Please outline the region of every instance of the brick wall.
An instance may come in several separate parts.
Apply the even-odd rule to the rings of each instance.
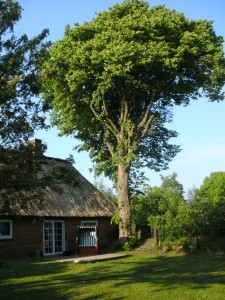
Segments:
[[[44,218],[32,217],[11,218],[13,221],[13,238],[9,240],[0,240],[0,258],[11,258],[31,256],[35,255],[39,253],[43,253],[43,224]],[[63,220],[65,225],[65,250],[76,252],[76,246],[77,226],[81,225],[81,220],[94,220],[90,218],[53,218],[45,218],[45,220]],[[110,225],[110,218],[95,218],[98,222],[98,237],[101,248],[101,243],[111,243],[109,242],[117,237],[117,232],[114,225]]]
[[[30,256],[35,254],[35,251],[42,251],[42,219],[36,218],[28,217],[26,218],[19,218],[13,219],[13,238],[9,240],[0,240],[0,257],[21,257],[30,255]]]

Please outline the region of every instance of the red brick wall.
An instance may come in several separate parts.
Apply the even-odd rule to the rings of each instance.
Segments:
[[[42,252],[42,220],[37,218],[26,217],[28,218],[24,218],[18,219],[20,218],[13,219],[13,238],[10,240],[0,240],[0,257],[20,257],[30,255],[34,255],[37,250]]]
[[[65,250],[73,251],[76,252],[76,246],[77,226],[80,225],[82,220],[98,220],[98,236],[100,247],[102,242],[110,243],[111,240],[116,238],[116,231],[115,226],[110,224],[110,218],[93,218],[95,219],[87,218],[48,218],[28,217],[12,218],[13,222],[13,238],[10,240],[0,240],[0,259],[3,258],[24,257],[27,256],[35,255],[37,251],[43,254],[43,220],[63,220],[65,224]]]

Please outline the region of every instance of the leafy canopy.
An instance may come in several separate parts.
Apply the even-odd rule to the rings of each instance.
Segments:
[[[207,235],[214,239],[219,236],[224,236],[225,230],[225,192],[225,172],[214,172],[204,179],[203,183],[199,189],[195,189],[194,194],[190,203],[192,215],[194,220],[194,225],[192,229],[196,235]]]
[[[49,57],[43,65],[43,78],[44,98],[53,106],[52,123],[58,126],[62,135],[72,135],[81,141],[80,150],[88,150],[90,155],[101,171],[105,171],[108,175],[113,173],[115,166],[122,164],[127,167],[139,168],[145,166],[157,170],[166,168],[169,162],[176,154],[179,148],[168,143],[169,139],[177,136],[176,132],[168,130],[165,125],[172,120],[172,109],[174,105],[187,105],[191,99],[196,99],[203,95],[207,96],[211,101],[223,99],[222,87],[225,80],[225,63],[222,46],[223,39],[215,34],[211,21],[201,20],[189,20],[181,13],[168,9],[163,6],[149,7],[148,3],[141,1],[130,1],[126,0],[121,4],[116,4],[106,11],[99,14],[90,22],[86,22],[82,25],[76,24],[74,28],[66,28],[64,38],[54,44],[49,53]]]
[[[205,178],[202,185],[201,186],[197,192],[196,190],[197,197],[203,201],[207,201],[211,203],[213,205],[217,204],[219,202],[225,202],[225,172],[215,172],[210,174],[210,176]]]

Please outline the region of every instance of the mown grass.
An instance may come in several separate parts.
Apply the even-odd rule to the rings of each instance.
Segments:
[[[180,300],[185,299],[225,299],[225,255],[205,253],[188,255],[179,254],[158,256],[148,253],[132,253],[131,256],[122,259],[84,264],[62,263],[40,259],[5,260],[0,270],[0,300],[12,300],[69,299],[136,299],[152,299],[163,300],[176,299]]]

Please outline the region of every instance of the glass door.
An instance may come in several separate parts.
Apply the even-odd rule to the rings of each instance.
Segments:
[[[64,250],[64,240],[65,242],[64,233],[64,225],[63,221],[44,221],[44,255],[59,254],[63,252]]]

